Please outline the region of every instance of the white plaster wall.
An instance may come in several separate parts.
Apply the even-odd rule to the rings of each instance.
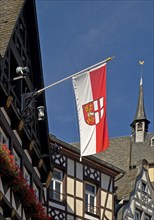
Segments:
[[[67,196],[67,211],[71,213],[74,213],[74,198],[73,198],[69,196]]]
[[[74,195],[74,179],[73,179],[69,177],[67,177],[67,193],[73,195]]]
[[[78,181],[76,181],[76,197],[83,198],[83,183]]]
[[[108,194],[107,204],[107,208],[111,209],[112,211],[113,205],[113,195],[112,194]]]
[[[89,220],[98,220],[100,219],[87,214],[85,214],[84,217]]]
[[[101,206],[105,206],[105,204],[107,193],[103,191],[101,191]]]
[[[83,202],[80,200],[76,200],[76,214],[80,216],[83,216]]]

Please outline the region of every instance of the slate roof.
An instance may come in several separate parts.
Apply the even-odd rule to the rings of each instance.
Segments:
[[[152,163],[154,164],[154,146],[151,146],[151,138],[154,137],[154,133],[150,133],[146,134],[145,142],[134,143],[129,136],[125,137],[117,138],[112,138],[110,141],[110,146],[107,150],[103,152],[98,155],[101,159],[109,162],[120,168],[122,168],[127,171],[128,169],[129,171],[129,166],[136,166],[136,165],[138,161],[143,159],[147,159],[149,164]],[[131,158],[130,156],[131,154]]]
[[[146,158],[149,164],[154,164],[154,146],[152,146],[150,145],[151,141],[151,138],[154,137],[154,133],[149,133],[147,134],[146,135],[145,142],[137,143],[132,142],[131,137],[131,136],[118,137],[110,139],[110,145],[108,149],[107,150],[96,155],[95,156],[104,161],[114,165],[115,166],[126,171],[128,171],[130,166],[136,166],[136,165],[138,161]],[[71,143],[73,146],[79,148],[79,143]],[[130,157],[131,154],[131,159]]]
[[[129,161],[128,159],[128,155],[130,152],[129,143],[130,145],[130,137],[121,137],[117,138],[112,138],[110,141],[110,147],[105,151],[98,154],[93,155],[93,157],[98,158],[103,161],[107,163],[113,164],[115,166],[121,169],[126,170],[127,170],[128,165]],[[75,142],[77,143],[71,143],[72,146],[79,149],[80,148],[79,143],[80,142]],[[118,151],[118,155],[117,153]]]
[[[138,169],[134,169],[130,171],[123,176],[123,178],[119,179],[117,184],[115,183],[116,186],[118,186],[116,193],[118,197],[116,198],[119,200],[123,199],[128,200],[129,200],[130,192],[132,192],[135,186],[136,179],[138,175],[139,172]]]
[[[125,205],[129,200],[131,194],[135,188],[136,181],[138,176],[140,172],[140,170],[138,169],[133,169],[127,173],[121,178],[116,182],[115,183],[116,188],[117,186],[116,195],[116,199],[120,202],[116,204],[116,215],[117,213],[116,219],[118,220],[122,220],[123,218],[123,211],[125,207]]]
[[[131,160],[131,165],[135,165],[137,161],[137,159],[140,160],[145,158],[148,162],[150,164],[154,164],[154,146],[151,146],[151,138],[154,137],[154,133],[149,133],[146,135],[145,142],[137,143],[132,143],[132,147]]]
[[[0,56],[3,57],[5,53],[8,43],[12,34],[12,32],[19,14],[20,11],[23,4],[24,0],[0,0]]]
[[[112,164],[127,171],[129,165],[129,161],[130,149],[131,138],[126,136],[125,137],[121,137],[113,138],[110,139],[110,143],[109,148],[105,151],[98,154],[97,157],[98,157],[103,160],[107,162],[107,161]]]

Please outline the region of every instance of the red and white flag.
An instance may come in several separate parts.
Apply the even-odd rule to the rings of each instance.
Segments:
[[[79,75],[73,77],[73,84],[76,100],[78,115],[80,135],[80,146],[81,156],[86,156],[96,154],[107,149],[109,145],[108,130],[107,124],[106,107],[106,62],[105,64],[85,72]]]

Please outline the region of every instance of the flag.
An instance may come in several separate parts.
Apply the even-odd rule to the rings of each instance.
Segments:
[[[81,156],[86,156],[96,154],[107,149],[109,145],[108,130],[107,124],[106,107],[106,62],[105,64],[85,72],[79,75],[72,77],[73,84],[76,101],[78,116],[79,123],[80,139],[80,146]]]

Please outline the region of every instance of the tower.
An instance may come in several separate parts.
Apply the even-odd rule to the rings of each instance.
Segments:
[[[133,122],[131,123],[132,131],[132,135],[134,142],[144,142],[145,140],[145,136],[148,131],[148,126],[150,122],[150,121],[147,120],[145,111],[144,102],[143,84],[143,82],[142,78],[141,76],[139,88],[139,93],[137,107],[136,113]]]

